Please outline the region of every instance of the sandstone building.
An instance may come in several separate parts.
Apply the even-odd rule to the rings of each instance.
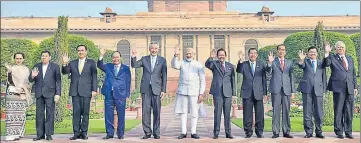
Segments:
[[[268,45],[283,43],[284,39],[289,35],[296,32],[313,30],[318,21],[323,21],[326,30],[339,32],[349,34],[359,32],[360,26],[360,15],[314,16],[273,16],[274,12],[269,8],[265,6],[254,13],[244,13],[236,11],[226,11],[227,5],[227,1],[217,1],[213,0],[205,1],[181,1],[177,0],[159,1],[148,0],[148,12],[138,12],[134,15],[126,15],[116,13],[116,9],[106,8],[104,12],[100,12],[100,17],[70,17],[68,23],[69,33],[82,35],[93,41],[97,46],[122,52],[125,64],[129,64],[130,60],[131,48],[137,47],[139,56],[148,54],[147,48],[150,42],[156,42],[160,44],[159,54],[167,58],[168,66],[168,80],[169,91],[175,91],[178,77],[178,71],[171,69],[170,62],[173,56],[175,45],[180,44],[181,50],[190,47],[194,48],[197,53],[195,59],[204,62],[209,56],[211,49],[225,48],[228,53],[228,60],[235,65],[238,59],[237,51],[245,51],[252,47],[261,48]],[[1,17],[1,38],[24,38],[32,40],[39,44],[43,39],[51,37],[57,27],[57,17]],[[212,73],[205,69],[208,79],[210,79]]]

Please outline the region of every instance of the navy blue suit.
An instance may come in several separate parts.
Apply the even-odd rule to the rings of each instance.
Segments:
[[[125,114],[126,100],[130,95],[131,77],[130,68],[122,63],[116,76],[115,74],[115,65],[112,63],[103,64],[103,60],[98,60],[97,67],[107,74],[106,75],[101,92],[105,97],[105,116],[106,132],[108,136],[113,136],[114,132],[114,105],[116,108],[118,119],[117,135],[119,137],[124,135],[125,119]]]

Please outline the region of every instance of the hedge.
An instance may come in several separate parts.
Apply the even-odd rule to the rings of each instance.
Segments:
[[[309,47],[313,45],[313,40],[314,34],[313,30],[308,32],[298,32],[291,35],[286,38],[284,42],[285,45],[287,50],[286,58],[294,61],[294,63],[298,62],[299,58],[298,55],[298,51],[303,49],[305,53]],[[356,51],[354,45],[352,41],[347,35],[335,32],[324,31],[324,35],[327,41],[329,41],[332,46],[338,41],[343,41],[346,45],[347,50],[346,51],[347,54],[352,56],[352,57],[355,62],[355,66],[357,70],[358,67],[356,53]],[[302,76],[302,72],[300,68],[297,67],[299,66],[294,66],[295,68],[295,78],[297,83],[298,83]],[[324,57],[324,55],[319,55],[318,54],[319,58]],[[331,51],[334,53],[335,50]]]

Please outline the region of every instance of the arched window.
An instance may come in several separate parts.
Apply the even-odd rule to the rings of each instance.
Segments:
[[[248,39],[245,43],[245,47],[244,45],[245,49],[245,60],[249,60],[248,54],[248,50],[251,48],[255,48],[258,49],[258,42],[254,39]]]
[[[123,64],[130,66],[130,44],[128,40],[120,40],[117,44],[117,52],[118,50],[121,54],[123,59]]]

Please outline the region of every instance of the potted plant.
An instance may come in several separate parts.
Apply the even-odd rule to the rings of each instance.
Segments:
[[[130,106],[130,111],[136,111],[136,103],[133,102]]]

